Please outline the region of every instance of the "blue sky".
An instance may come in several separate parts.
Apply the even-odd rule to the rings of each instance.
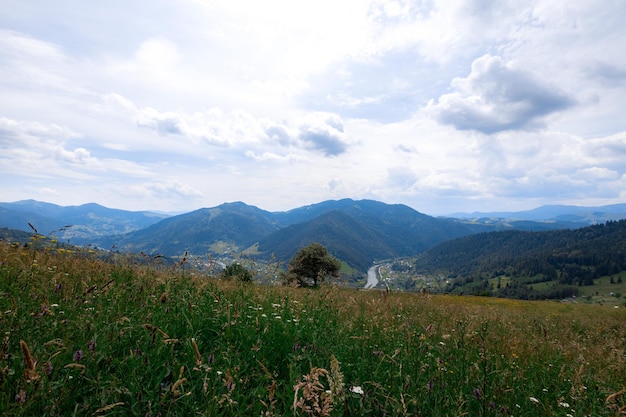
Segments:
[[[626,37],[625,1],[556,1],[425,0],[419,1],[354,0],[335,1],[255,0],[115,0],[103,2],[33,0],[0,2],[0,202],[33,199],[68,205],[96,202],[110,207],[134,210],[188,211],[238,200],[275,212],[329,199],[364,198],[408,205],[426,214],[527,209],[546,204],[601,205],[626,202]]]

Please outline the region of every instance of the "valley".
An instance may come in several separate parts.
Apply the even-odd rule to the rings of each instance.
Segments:
[[[213,273],[234,262],[240,263],[252,272],[258,282],[273,284],[279,282],[279,273],[298,249],[314,242],[322,243],[342,264],[342,285],[354,287],[385,288],[396,291],[425,291],[435,293],[469,294],[528,299],[543,298],[576,299],[599,303],[615,301],[608,294],[624,294],[622,273],[626,270],[626,236],[624,221],[611,219],[626,217],[626,205],[599,207],[548,206],[527,212],[457,214],[453,217],[432,217],[400,204],[390,204],[369,200],[344,199],[327,201],[282,212],[270,212],[238,201],[172,216],[147,212],[126,212],[93,204],[65,207],[29,200],[13,203],[0,203],[0,227],[22,230],[21,240],[34,231],[52,241],[98,249],[106,258],[118,253],[134,253],[145,262],[172,265],[184,261],[190,270]],[[591,291],[605,281],[614,283],[609,290]]]

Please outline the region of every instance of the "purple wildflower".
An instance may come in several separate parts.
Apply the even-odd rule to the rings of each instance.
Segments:
[[[79,349],[79,350],[76,351],[73,356],[73,360],[76,362],[80,362],[82,359],[84,355],[83,356],[83,351]]]
[[[53,370],[53,364],[52,366],[51,362],[47,362],[46,365],[46,370],[45,368],[46,375],[50,376],[52,374]]]
[[[15,396],[15,401],[18,403],[25,403],[26,401],[26,394],[25,390],[20,390]]]

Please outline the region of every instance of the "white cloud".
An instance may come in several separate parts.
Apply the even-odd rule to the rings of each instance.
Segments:
[[[504,63],[500,57],[486,55],[472,62],[472,70],[468,78],[456,78],[450,83],[455,92],[440,96],[437,102],[431,101],[427,109],[442,123],[451,125],[460,130],[474,130],[488,134],[508,130],[519,130],[534,129],[543,125],[543,119],[552,113],[566,109],[575,103],[564,93],[536,79],[531,72],[518,69]]]

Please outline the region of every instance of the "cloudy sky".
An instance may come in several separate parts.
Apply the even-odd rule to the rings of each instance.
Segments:
[[[33,199],[67,205],[95,202],[114,208],[181,212],[238,200],[275,212],[329,199],[364,198],[407,205],[432,216],[463,211],[523,210],[546,204],[601,205],[626,202],[626,61],[626,3],[622,0],[529,0],[315,0],[178,0],[86,2],[82,0],[0,0],[0,202]]]

